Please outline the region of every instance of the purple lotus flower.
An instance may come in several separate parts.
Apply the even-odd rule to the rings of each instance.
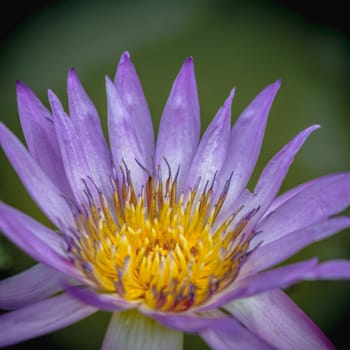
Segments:
[[[250,104],[231,129],[230,118],[233,90],[201,138],[199,105],[192,59],[187,59],[175,81],[164,109],[156,145],[149,110],[140,84],[128,53],[123,53],[114,81],[106,79],[110,151],[104,138],[97,112],[73,69],[68,74],[69,118],[53,91],[48,93],[52,112],[48,111],[29,88],[19,81],[17,85],[18,108],[28,151],[4,125],[0,125],[0,138],[3,149],[31,196],[58,230],[52,230],[4,203],[0,203],[0,228],[9,239],[40,263],[29,270],[0,282],[0,307],[9,311],[0,315],[0,346],[11,345],[68,326],[100,310],[113,312],[102,349],[182,349],[183,332],[199,334],[213,349],[328,349],[334,347],[319,329],[281,290],[301,280],[350,278],[350,262],[341,260],[318,263],[316,258],[284,266],[274,267],[304,247],[350,226],[350,217],[335,216],[350,205],[350,173],[338,173],[307,182],[279,196],[278,192],[296,153],[317,125],[302,131],[278,152],[266,166],[251,193],[246,186],[258,158],[270,107],[280,85],[278,81],[266,87]]]

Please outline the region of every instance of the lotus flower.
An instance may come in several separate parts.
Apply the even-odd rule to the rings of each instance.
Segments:
[[[100,310],[112,312],[112,316],[102,345],[102,349],[182,349],[184,332],[198,334],[214,349],[329,349],[334,347],[320,330],[281,289],[303,280],[350,278],[350,261],[338,260],[319,263],[316,258],[287,265],[278,265],[307,245],[330,236],[350,226],[350,218],[336,215],[350,205],[350,173],[338,173],[307,182],[281,195],[279,189],[296,154],[317,125],[302,131],[281,149],[264,168],[252,192],[246,188],[259,154],[269,111],[281,81],[276,81],[261,91],[243,112],[231,129],[231,105],[234,94],[233,89],[201,138],[199,105],[192,57],[185,61],[174,83],[162,115],[156,145],[149,110],[137,75],[128,53],[123,53],[114,80],[106,79],[109,148],[104,136],[97,111],[72,68],[68,76],[69,117],[54,93],[49,91],[50,112],[24,83],[17,82],[18,108],[27,148],[1,123],[0,140],[4,151],[30,195],[56,228],[49,228],[4,203],[0,203],[0,228],[6,237],[40,263],[24,272],[0,282],[0,307],[7,311],[0,316],[0,346],[7,346],[63,328]]]

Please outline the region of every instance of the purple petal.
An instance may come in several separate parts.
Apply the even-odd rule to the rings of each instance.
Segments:
[[[290,199],[292,198],[300,192],[312,185],[314,183],[318,181],[320,179],[316,179],[309,181],[299,185],[283,193],[274,199],[274,200],[271,204],[268,209],[264,214],[262,218],[262,220],[273,212],[280,206]]]
[[[72,190],[76,199],[79,203],[86,203],[87,199],[85,192],[87,188],[91,187],[91,192],[94,193],[95,189],[90,180],[88,179],[93,175],[91,172],[86,159],[85,154],[76,129],[71,119],[66,115],[60,102],[56,95],[51,91],[49,91],[49,98],[54,117],[54,123],[57,137],[66,173]]]
[[[309,280],[322,278],[320,275],[318,268],[317,259],[311,259],[306,261],[300,262],[277,268],[269,271],[263,272],[246,277],[244,275],[242,279],[237,278],[232,285],[227,288],[220,293],[211,298],[207,305],[204,305],[198,308],[198,310],[210,310],[214,308],[219,307],[235,299],[249,297],[270,290],[277,288],[285,288],[302,280]]]
[[[234,316],[238,318],[248,329],[271,344],[275,349],[286,350],[334,349],[334,347],[321,331],[297,305],[285,294],[279,290],[274,290],[256,296],[235,301],[225,306],[228,311],[232,312]]]
[[[0,281],[0,309],[16,309],[24,306],[44,299],[60,291],[61,289],[61,280],[64,278],[62,274],[43,264],[38,264],[33,267],[19,274]]]
[[[222,167],[226,156],[230,133],[231,107],[234,94],[234,90],[232,90],[228,98],[220,109],[204,134],[197,150],[187,177],[185,189],[192,188],[200,177],[201,181],[198,189],[198,193],[201,193],[201,191],[208,181],[212,182],[216,174]]]
[[[328,279],[350,279],[350,261],[348,260],[335,260],[331,261],[328,261],[323,263],[319,265],[318,272],[319,276],[317,276],[317,278]]]
[[[67,82],[68,86],[68,96],[70,116],[79,136],[82,148],[79,152],[84,152],[85,158],[91,172],[91,177],[99,188],[101,188],[103,193],[110,194],[111,190],[110,177],[112,172],[111,167],[111,157],[102,129],[99,116],[93,103],[85,91],[74,69],[70,69]]]
[[[65,294],[62,294],[22,308],[18,310],[6,313],[0,316],[0,347],[11,345],[36,337],[58,330],[77,322],[82,319],[87,317],[97,311],[95,308],[84,304]]]
[[[129,170],[135,186],[139,192],[146,179],[146,174],[143,168],[146,163],[142,149],[143,145],[139,143],[139,140],[135,128],[133,119],[130,115],[119,93],[114,85],[109,78],[106,78],[106,84],[108,108],[108,121],[109,137],[115,166],[117,170],[121,167],[124,167],[124,162]]]
[[[134,310],[130,311],[113,313],[102,347],[103,350],[113,350],[117,349],[128,350],[161,350],[165,349],[170,350],[181,350],[183,347],[183,334],[160,325],[155,321],[146,317],[137,311]]]
[[[129,52],[124,52],[120,60],[117,70],[114,82],[123,103],[133,121],[139,144],[144,146],[142,146],[143,157],[146,163],[144,164],[147,169],[152,169],[152,158],[154,155],[154,135],[152,121],[148,106],[144,95],[142,87],[133,64],[131,63]]]
[[[19,141],[4,125],[0,123],[0,141],[6,155],[29,193],[34,200],[51,221],[58,227],[62,227],[62,224],[69,225],[73,220],[70,207],[65,200],[59,190],[55,185],[47,176],[37,163],[33,160],[23,145]]]
[[[280,86],[280,81],[278,80],[261,91],[243,112],[232,128],[230,139],[231,139],[225,162],[226,166],[223,168],[218,177],[221,181],[222,188],[232,174],[231,184],[229,190],[227,198],[227,205],[231,205],[237,198],[248,182],[254,168],[259,155],[265,129],[267,118],[273,101]]]
[[[162,174],[167,174],[168,170],[164,159],[169,163],[172,173],[175,174],[180,166],[178,182],[181,190],[197,148],[200,134],[200,116],[199,103],[193,64],[192,58],[188,58],[183,65],[174,83],[163,112],[160,124],[156,149],[155,166],[160,166]]]
[[[38,163],[50,179],[54,182],[61,192],[68,196],[71,196],[71,191],[64,169],[57,141],[52,118],[50,113],[33,92],[22,82],[17,82],[17,95],[18,109],[22,128],[29,151],[34,160]]]
[[[84,303],[92,306],[104,311],[117,311],[130,309],[135,308],[137,304],[129,302],[125,300],[114,294],[105,294],[96,292],[86,287],[73,286],[69,286],[65,288],[65,292]]]
[[[254,191],[263,205],[267,206],[266,202],[270,203],[277,193],[283,181],[296,154],[311,133],[320,127],[318,125],[314,125],[301,132],[279,152],[271,160],[264,169],[259,179]]]
[[[296,263],[281,267],[268,271],[257,274],[235,281],[231,297],[246,297],[260,293],[275,288],[285,288],[303,279],[312,278],[317,270],[317,259],[311,259],[306,261]]]
[[[350,226],[350,217],[338,217],[340,218],[335,218],[294,231],[265,245],[262,245],[251,254],[243,266],[240,272],[242,276],[251,272],[264,270],[283,261],[311,243],[324,239]],[[262,241],[264,238],[263,234],[261,236]]]
[[[273,350],[274,348],[267,343],[256,335],[252,333],[233,318],[226,317],[225,321],[222,322],[214,328],[208,328],[200,332],[200,336],[207,342],[211,349],[218,350],[229,350],[233,349],[248,350],[254,350],[258,349],[265,350]]]
[[[70,276],[80,278],[81,274],[68,259],[66,256],[65,247],[66,245],[62,237],[33,219],[30,217],[3,203],[0,203],[0,230],[15,244],[35,259],[49,266]]]
[[[350,273],[349,269],[350,265],[350,261],[344,260],[338,260],[326,262],[318,265],[316,258],[276,268],[272,270],[254,274],[247,277],[246,276],[238,277],[234,283],[219,294],[213,297],[206,305],[200,306],[197,310],[202,311],[211,310],[215,307],[219,307],[233,300],[241,298],[245,298],[278,288],[286,288],[293,284],[303,280],[342,279],[350,279]]]
[[[254,190],[254,197],[245,205],[243,210],[239,213],[235,219],[236,223],[244,216],[257,209],[259,210],[253,215],[245,229],[247,231],[253,228],[268,208],[278,192],[292,162],[296,154],[311,133],[320,127],[318,125],[314,125],[301,132],[286,145],[271,159],[262,172]]]
[[[257,225],[257,231],[262,232],[256,239],[261,239],[266,244],[283,236],[291,232],[324,220],[333,215],[347,208],[350,204],[350,173],[343,173],[328,176],[315,180],[308,186],[296,194],[281,205],[261,222]]]
[[[156,320],[161,324],[167,327],[189,333],[196,333],[205,329],[210,328],[215,328],[224,323],[227,319],[226,315],[216,316],[214,317],[210,315],[206,316],[194,313],[189,312],[178,314],[180,313],[163,312],[147,309],[141,307],[140,312]]]

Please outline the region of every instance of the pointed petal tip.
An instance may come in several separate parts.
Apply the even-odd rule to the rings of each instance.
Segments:
[[[300,132],[298,136],[297,136],[295,140],[298,142],[299,140],[297,139],[303,139],[305,140],[301,142],[303,142],[316,130],[320,128],[320,125],[316,124],[307,128]]]
[[[50,89],[48,89],[48,98],[51,105],[51,100],[52,102],[54,101],[59,98],[55,95],[55,93]]]
[[[309,127],[304,131],[308,132],[311,132],[320,128],[321,128],[321,125],[317,124],[315,124]]]
[[[266,86],[257,96],[258,97],[260,97],[264,99],[266,98],[268,100],[272,99],[271,101],[271,103],[277,93],[281,85],[281,79],[279,78],[274,82]]]
[[[27,88],[26,84],[21,81],[22,80],[17,80],[16,83],[16,88],[18,89]]]
[[[188,56],[190,57],[186,58],[182,66],[181,71],[184,69],[188,69],[192,71],[194,70],[194,63],[193,58],[192,56]]]
[[[110,91],[110,88],[111,90],[113,85],[113,89],[115,87],[113,82],[109,76],[107,74],[105,77],[106,88],[107,92]]]
[[[196,84],[195,80],[195,73],[193,61],[193,58],[190,56],[185,60],[180,69],[179,73],[178,73],[172,88],[174,89],[176,85],[181,86],[183,84],[187,85],[189,82],[191,86],[193,83]]]
[[[129,61],[131,57],[129,52],[127,51],[125,51],[121,56],[119,63],[119,65],[121,65]]]
[[[223,116],[225,116],[225,119],[229,119],[230,121],[231,115],[231,111],[232,103],[235,92],[235,86],[230,92],[229,96],[228,96],[223,105],[220,109],[223,113]]]
[[[194,65],[193,58],[194,57],[190,56],[186,58],[183,63],[180,70],[179,74],[181,74],[181,72],[183,72],[187,70],[193,71],[194,69]]]
[[[32,90],[23,82],[21,80],[17,80],[16,83],[16,91],[17,95],[22,94],[26,94],[30,93],[33,94]]]
[[[281,86],[282,80],[283,79],[279,78],[274,82],[274,85],[278,88]]]
[[[56,94],[50,89],[48,91],[48,98],[49,102],[53,115],[58,114],[56,113],[64,112],[64,110],[60,100]]]
[[[113,100],[117,99],[120,103],[120,94],[114,83],[109,76],[106,75],[105,78],[106,89],[107,99],[108,103],[109,103]]]
[[[272,90],[272,94],[276,94],[279,89],[281,85],[281,78],[278,78],[276,81],[267,86],[265,90],[269,90],[268,91]]]
[[[76,69],[73,67],[72,66],[69,70],[67,79],[68,81],[69,84],[73,78],[75,80],[78,79],[78,75]]]
[[[228,97],[224,103],[224,106],[227,106],[232,104],[232,101],[234,97],[235,93],[236,87],[233,87],[230,92],[230,93]]]
[[[106,84],[107,82],[111,82],[111,78],[107,75],[105,75],[105,80]]]
[[[82,89],[83,91],[83,87],[81,83],[77,72],[75,68],[73,67],[72,66],[69,70],[67,77],[67,84],[68,94],[68,98],[72,98],[72,96],[71,95],[80,91],[80,93]]]

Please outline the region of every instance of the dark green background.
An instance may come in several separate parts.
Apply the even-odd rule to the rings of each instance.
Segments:
[[[272,108],[262,152],[251,185],[255,181],[262,167],[275,152],[298,132],[311,124],[320,123],[322,128],[313,134],[297,157],[283,186],[285,190],[309,179],[330,173],[350,169],[349,150],[349,33],[345,31],[344,11],[337,0],[323,9],[319,3],[312,11],[301,8],[300,2],[260,1],[139,1],[127,2],[51,1],[35,1],[18,4],[18,9],[2,12],[2,17],[10,19],[10,25],[1,20],[0,73],[0,119],[22,138],[16,106],[15,81],[19,79],[27,83],[47,105],[47,89],[52,88],[66,103],[65,80],[70,66],[76,68],[85,87],[96,104],[105,127],[106,123],[106,100],[104,82],[104,75],[114,76],[116,65],[122,52],[129,49],[143,85],[156,127],[172,83],[184,59],[190,55],[194,57],[200,99],[203,131],[234,85],[237,89],[233,107],[233,121],[250,101],[264,86],[282,77],[282,87]],[[348,330],[350,299],[350,286],[348,282],[314,282],[300,284],[289,289],[289,293],[321,327],[339,348],[348,349],[346,338]],[[36,348],[43,344],[52,349],[97,349],[102,340],[109,316],[101,313],[55,334],[19,345],[12,348]],[[49,223],[32,202],[2,153],[0,157],[1,167],[0,199],[17,207],[44,222]],[[319,256],[321,260],[338,257],[350,258],[350,240],[348,231],[304,250],[291,260]],[[32,265],[33,261],[0,236],[0,274],[5,277]],[[206,348],[196,337],[185,337],[188,348]]]

